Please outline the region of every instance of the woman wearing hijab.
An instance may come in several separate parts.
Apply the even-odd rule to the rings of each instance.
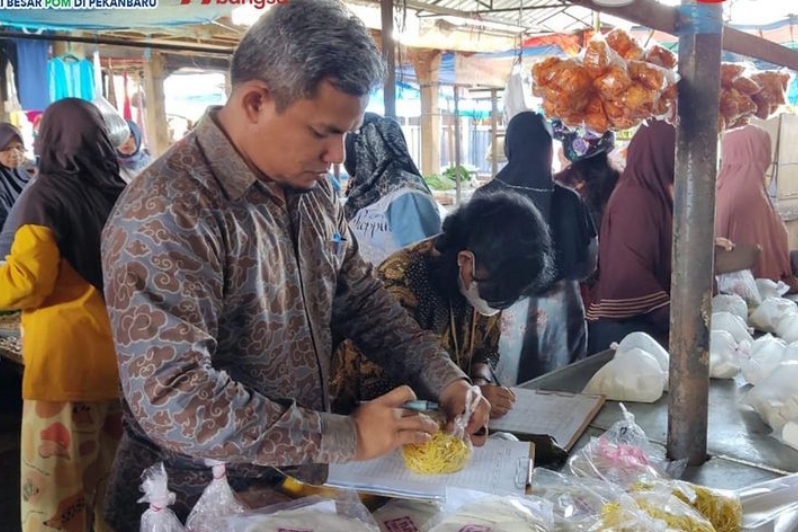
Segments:
[[[151,158],[148,152],[142,147],[142,132],[136,123],[132,121],[127,121],[130,132],[128,139],[117,148],[118,161],[120,168],[120,175],[127,184],[151,163]]]
[[[675,160],[675,128],[664,122],[654,122],[640,127],[629,145],[627,165],[607,205],[600,232],[601,251],[599,261],[599,278],[587,316],[589,324],[589,352],[594,353],[607,349],[611,343],[620,341],[629,333],[635,331],[646,332],[666,345],[669,328],[673,195]]]
[[[24,338],[23,414],[21,436],[21,502],[22,530],[56,530],[106,530],[99,518],[105,478],[109,472],[121,432],[121,410],[119,406],[119,382],[113,342],[103,296],[100,251],[100,232],[123,186],[115,153],[99,111],[90,103],[73,97],[57,101],[46,109],[39,134],[40,158],[39,175],[17,204],[19,215],[10,254],[0,269],[0,309],[21,309]]]
[[[752,269],[754,277],[786,282],[794,293],[798,290],[798,280],[792,275],[788,245],[788,234],[784,223],[772,204],[766,189],[765,174],[771,163],[771,140],[769,134],[761,127],[750,125],[727,132],[723,137],[721,149],[721,168],[718,174],[715,225],[715,236],[725,238],[738,244],[758,245],[762,250]]]
[[[393,120],[368,112],[358,133],[347,135],[345,167],[350,177],[347,199],[344,208],[352,232],[357,238],[362,256],[376,266],[394,252],[406,246],[437,234],[441,228],[441,221],[437,205],[428,187],[421,176],[409,153],[401,127]]]
[[[500,311],[509,307],[524,295],[546,286],[551,275],[552,255],[550,239],[546,226],[536,208],[527,198],[510,191],[481,195],[464,204],[445,219],[442,234],[397,251],[378,267],[377,274],[388,290],[423,328],[437,334],[451,357],[482,391],[491,404],[491,417],[501,417],[512,407],[514,396],[496,377],[494,369],[499,359]],[[335,354],[331,390],[335,412],[348,413],[361,401],[373,399],[403,383],[391,381],[384,370],[358,351],[352,341],[345,341]]]
[[[505,314],[502,342],[503,378],[508,381],[523,382],[586,356],[587,334],[583,305],[579,290],[579,281],[592,274],[596,267],[597,255],[596,231],[584,202],[575,191],[554,182],[552,174],[553,144],[550,126],[542,115],[526,111],[515,115],[508,125],[505,142],[505,152],[508,162],[492,182],[477,190],[478,194],[499,190],[513,190],[531,199],[543,216],[549,227],[555,253],[555,279],[549,290],[539,296],[520,302]]]
[[[17,128],[7,123],[0,123],[0,229],[3,226],[10,210],[32,177],[24,167],[26,162],[24,145],[21,134]]]

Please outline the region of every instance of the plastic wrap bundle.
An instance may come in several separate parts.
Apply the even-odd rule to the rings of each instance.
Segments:
[[[740,317],[728,312],[716,312],[712,314],[712,325],[711,330],[723,330],[731,334],[734,339],[738,344],[744,342],[753,343],[752,331]]]
[[[744,299],[740,296],[735,294],[718,294],[713,298],[712,307],[712,312],[729,312],[740,317],[742,319],[747,323],[749,319],[748,306]]]
[[[406,467],[414,472],[422,474],[447,474],[459,471],[466,465],[473,455],[473,445],[465,429],[480,398],[479,394],[474,392],[473,387],[467,395],[465,412],[455,419],[455,428],[452,434],[447,434],[444,428],[444,420],[440,420],[441,428],[428,442],[421,444],[410,444],[402,446],[401,451]]]
[[[128,139],[131,133],[128,125],[124,118],[119,113],[103,96],[97,96],[92,102],[99,110],[104,120],[111,143],[116,149]]]
[[[609,130],[624,130],[637,126],[643,121],[653,117],[674,118],[677,77],[675,73],[676,55],[658,45],[644,51],[633,37],[623,30],[613,30],[606,37],[600,35],[590,40],[584,49],[580,59],[547,58],[533,66],[533,94],[543,99],[543,112],[549,119],[560,119],[567,128],[583,128],[592,133],[600,135]]]
[[[644,332],[637,331],[628,334],[619,344],[612,343],[610,347],[617,352],[627,351],[636,348],[641,349],[651,355],[656,359],[664,373],[664,390],[667,391],[668,387],[668,380],[670,355],[667,350],[652,337]]]
[[[789,292],[789,286],[782,281],[776,282],[770,279],[760,278],[755,279],[755,283],[761,299],[763,301],[769,298],[780,298]]]
[[[746,341],[738,343],[731,334],[724,330],[712,330],[710,334],[709,365],[710,373],[710,377],[717,379],[732,379],[740,372],[742,360],[746,358],[750,355],[751,344]]]
[[[617,351],[613,359],[596,372],[583,390],[587,394],[601,394],[614,401],[621,401],[651,403],[656,401],[662,396],[668,378],[668,374],[653,355],[639,348],[633,348],[626,351]]]
[[[142,515],[140,522],[140,532],[185,532],[184,528],[175,514],[169,507],[175,502],[176,495],[168,490],[168,478],[163,463],[159,462],[143,472],[141,490],[145,493],[137,502],[150,504],[148,508]]]
[[[741,361],[741,368],[744,379],[749,383],[755,385],[770,374],[781,362],[785,357],[785,353],[787,349],[787,344],[782,340],[775,338],[772,335],[768,334],[757,339],[752,345],[750,354],[748,358]]]
[[[740,63],[721,63],[721,80],[720,103],[718,125],[718,130],[730,129],[747,125],[753,116],[765,120],[777,113],[780,107],[786,103],[786,94],[792,76],[787,71],[762,71],[756,72],[751,65]]]
[[[791,314],[798,314],[798,306],[792,301],[787,299],[776,297],[769,297],[762,302],[750,315],[749,323],[756,329],[764,332],[775,333],[779,322]]]
[[[593,438],[568,461],[569,472],[578,477],[602,479],[626,488],[643,476],[659,478],[679,477],[686,464],[683,460],[671,462],[656,458],[656,452],[649,442],[642,428],[634,422],[634,415],[627,411],[623,404],[619,404],[625,418],[615,423],[603,434],[597,438]]]
[[[719,292],[723,294],[734,294],[738,295],[744,299],[750,309],[759,305],[762,301],[756,282],[750,270],[743,270],[716,276],[716,280]]]
[[[246,511],[245,507],[238,499],[227,481],[225,463],[207,460],[205,464],[211,467],[213,476],[212,481],[205,489],[189,515],[186,525],[189,532],[216,532],[223,528],[223,521],[225,517]]]
[[[770,427],[776,431],[780,430],[787,422],[798,420],[798,361],[791,360],[780,364],[766,377],[753,387],[744,398],[744,403],[750,405]]]
[[[446,508],[439,522],[430,528],[429,532],[499,531],[504,532],[550,532],[553,528],[552,504],[536,497],[497,496],[468,490],[449,489],[446,495]]]
[[[630,489],[633,492],[647,491],[668,492],[689,505],[710,521],[716,532],[739,532],[742,522],[743,512],[740,497],[735,492],[710,488],[679,480],[645,479],[634,484]]]

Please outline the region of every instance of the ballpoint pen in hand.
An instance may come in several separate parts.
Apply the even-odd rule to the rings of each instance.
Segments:
[[[435,411],[439,410],[439,404],[436,402],[424,400],[412,400],[404,403],[401,408],[405,409],[419,412],[430,411]]]

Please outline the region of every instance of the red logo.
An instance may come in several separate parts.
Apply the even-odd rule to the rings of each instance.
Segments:
[[[283,4],[288,2],[290,0],[199,0],[200,5],[208,5],[212,3],[219,5],[242,5],[249,4],[253,5],[258,9],[263,9],[266,5]],[[187,5],[191,4],[193,0],[181,0],[180,5]]]

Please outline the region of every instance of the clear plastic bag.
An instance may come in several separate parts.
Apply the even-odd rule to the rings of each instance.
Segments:
[[[790,343],[798,342],[798,313],[790,313],[777,322],[775,333],[781,338]]]
[[[611,482],[627,488],[642,476],[648,476],[658,478],[675,478],[681,475],[687,462],[683,460],[671,462],[664,459],[658,459],[656,451],[649,442],[642,428],[634,422],[634,416],[620,403],[624,419],[613,424],[604,434],[597,438],[592,438],[590,442],[572,456],[568,463],[569,470],[574,475],[579,477],[596,478]]]
[[[793,301],[779,297],[768,297],[763,299],[762,303],[751,313],[749,321],[750,325],[763,332],[776,333],[777,327],[780,321],[791,314],[798,314],[798,306]]]
[[[751,344],[745,341],[740,343],[736,342],[730,333],[724,330],[712,330],[710,334],[709,364],[710,374],[710,378],[721,379],[732,379],[740,372],[742,360],[749,357]]]
[[[247,509],[238,499],[227,481],[225,464],[221,462],[206,460],[206,464],[212,468],[213,478],[211,482],[205,489],[189,515],[185,526],[189,532],[216,532],[222,528],[223,519],[228,516],[245,512]]]
[[[654,518],[665,522],[670,529],[694,532],[715,532],[715,529],[709,520],[687,503],[675,496],[667,489],[648,491],[641,491],[630,494],[637,505],[649,515]]]
[[[552,530],[554,521],[552,504],[539,498],[529,496],[523,497],[490,495],[471,490],[447,489],[445,510],[439,522],[432,527],[429,532],[501,531],[506,532],[548,532]]]
[[[140,522],[140,532],[186,532],[175,513],[168,507],[175,503],[176,495],[168,490],[168,477],[163,463],[159,462],[145,470],[142,476],[142,482],[141,489],[145,494],[136,502],[149,504],[149,508],[142,514]]]
[[[306,497],[286,503],[281,503],[258,510],[230,516],[225,519],[225,527],[217,530],[231,532],[286,532],[290,531],[313,532],[379,532],[379,528],[368,510],[362,503],[355,492],[342,492],[338,499],[330,499],[317,496]]]
[[[763,301],[769,298],[780,298],[789,292],[789,286],[782,281],[776,282],[770,279],[761,278],[757,278],[755,282],[761,298]]]
[[[798,472],[787,476],[759,483],[737,490],[737,494],[741,500],[743,508],[743,528],[747,530],[756,529],[777,520],[781,517],[792,512],[798,511]]]
[[[676,497],[693,508],[710,521],[716,532],[739,532],[742,520],[742,506],[738,494],[732,491],[710,488],[678,480],[650,479],[643,479],[633,484],[629,491],[633,492],[650,491],[669,492]]]
[[[617,351],[614,358],[596,372],[584,389],[585,394],[604,394],[609,400],[620,401],[651,403],[656,401],[662,396],[668,377],[667,372],[662,370],[661,365],[653,355],[639,348],[634,348],[624,351]]]
[[[789,421],[798,419],[798,362],[791,360],[780,364],[766,377],[751,389],[743,399],[743,403],[752,407],[771,428],[778,431]]]
[[[745,300],[749,307],[758,306],[762,300],[754,278],[750,270],[743,270],[735,272],[715,276],[719,292],[725,294],[735,294],[740,296]]]
[[[474,388],[470,388],[466,398],[466,408],[464,413],[455,419],[454,430],[450,435],[444,429],[445,420],[439,420],[441,428],[428,442],[421,444],[408,444],[402,446],[401,453],[406,467],[412,471],[421,474],[447,474],[459,471],[469,462],[473,454],[473,445],[470,438],[465,429],[481,397]]]
[[[712,314],[711,330],[723,330],[731,334],[737,343],[748,342],[749,344],[753,343],[752,331],[742,319],[735,315],[728,312],[717,312]]]
[[[713,297],[712,307],[713,313],[718,312],[729,312],[741,318],[747,323],[749,319],[748,306],[744,299],[738,295],[734,294],[730,295],[726,294],[720,294]]]
[[[373,516],[382,532],[425,532],[439,518],[439,514],[444,510],[441,504],[435,501],[396,499],[392,499],[374,512]]]
[[[99,110],[105,123],[108,135],[111,142],[114,147],[118,147],[128,139],[131,133],[128,124],[115,107],[102,96],[98,94],[92,102]]]
[[[602,508],[600,518],[589,528],[588,532],[676,532],[663,521],[654,518],[640,508],[632,498],[626,495],[616,501],[608,503]]]
[[[752,345],[750,356],[741,360],[741,369],[744,379],[749,383],[755,385],[770,374],[781,362],[784,357],[787,347],[787,343],[768,334],[757,339]]]
[[[554,516],[555,530],[563,532],[585,532],[595,523],[605,505],[622,497],[624,492],[619,486],[602,480],[590,478],[581,478],[565,475],[541,468],[535,468],[532,483],[533,494],[552,503]]]
[[[788,446],[798,451],[798,418],[788,421],[781,429],[774,431],[773,436],[783,444]]]
[[[636,331],[628,334],[619,344],[613,343],[609,347],[617,352],[630,350],[634,348],[639,348],[653,356],[656,359],[664,373],[664,390],[667,391],[668,387],[669,361],[670,357],[668,351],[651,336],[643,332]]]

